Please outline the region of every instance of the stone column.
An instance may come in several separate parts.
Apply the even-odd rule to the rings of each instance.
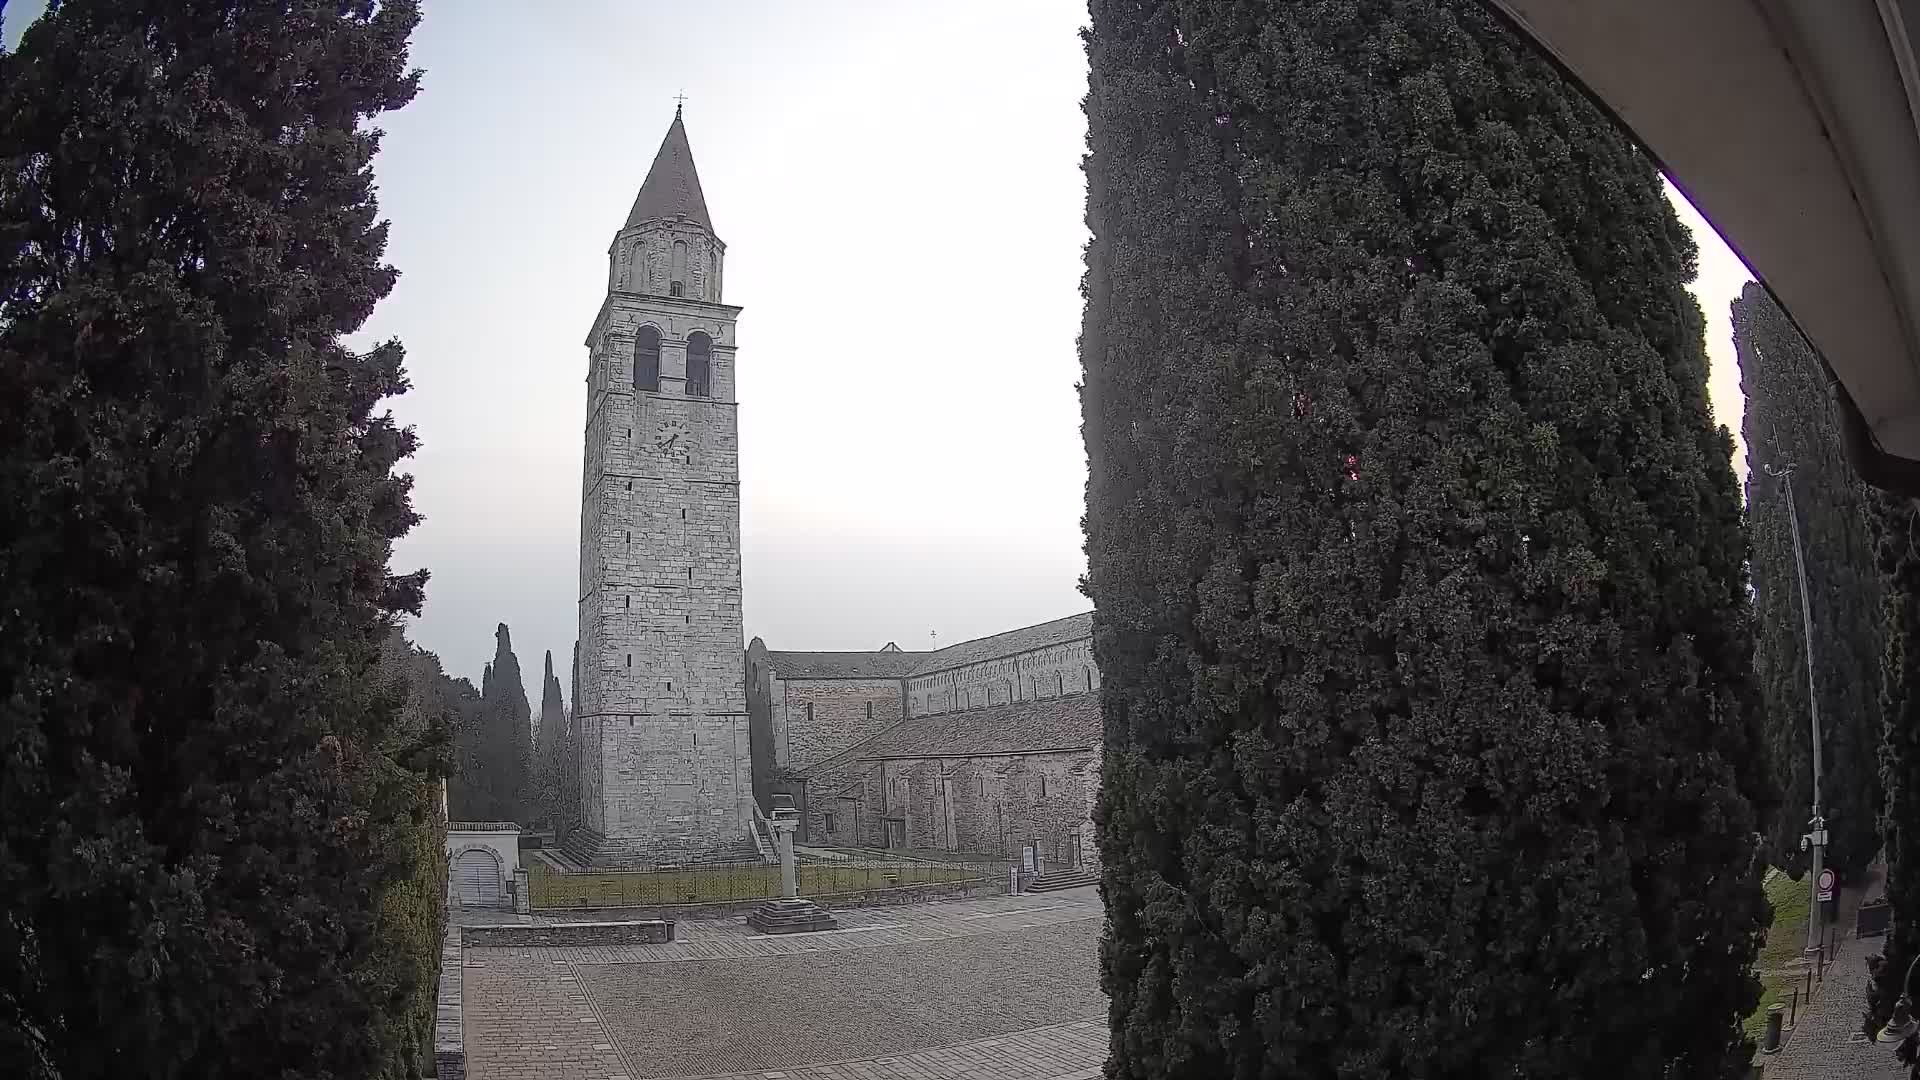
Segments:
[[[810,900],[799,897],[794,847],[794,838],[798,823],[798,814],[789,798],[776,795],[774,808],[767,821],[774,834],[781,870],[781,896],[767,901],[746,916],[746,921],[751,928],[767,934],[781,934],[832,929],[838,926],[832,915]]]
[[[797,876],[794,848],[795,822],[789,821],[776,821],[771,823],[776,839],[780,862],[781,876],[781,898],[792,899],[798,897]]]

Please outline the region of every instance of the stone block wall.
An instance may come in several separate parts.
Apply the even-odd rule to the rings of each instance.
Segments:
[[[833,801],[834,824],[842,842],[879,847],[888,844],[886,819],[902,819],[908,847],[1015,858],[1026,843],[1038,843],[1050,866],[1098,866],[1090,813],[1099,782],[1100,752],[1091,749],[938,759],[922,758],[862,762],[861,776],[850,794]]]
[[[735,853],[750,827],[752,810],[747,718],[744,713],[731,715],[607,716],[594,718],[601,771],[598,779],[600,819],[586,824],[597,835],[583,854],[593,861],[610,864],[702,861]]]
[[[784,679],[776,675],[770,678],[771,732],[776,767],[804,770],[890,727],[903,719],[903,698],[899,679]]]

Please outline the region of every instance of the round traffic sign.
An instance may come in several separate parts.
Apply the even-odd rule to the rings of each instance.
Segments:
[[[1819,875],[1818,882],[1818,889],[1823,892],[1829,892],[1833,890],[1835,883],[1835,876],[1833,870],[1829,868],[1823,868]]]

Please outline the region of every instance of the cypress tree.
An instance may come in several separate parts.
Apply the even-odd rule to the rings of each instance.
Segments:
[[[545,653],[542,702],[536,750],[537,763],[535,793],[541,820],[552,829],[558,827],[563,806],[561,784],[566,718],[560,685],[554,673],[552,656],[550,651]]]
[[[1745,404],[1744,429],[1749,465],[1747,489],[1756,645],[1755,668],[1765,705],[1764,732],[1782,805],[1768,833],[1770,859],[1798,873],[1805,864],[1799,840],[1806,831],[1811,798],[1811,744],[1807,692],[1806,643],[1784,481],[1769,470],[1791,465],[1811,607],[1822,734],[1823,804],[1831,835],[1826,860],[1844,874],[1862,870],[1878,849],[1880,711],[1879,676],[1885,620],[1881,581],[1866,510],[1866,489],[1843,458],[1836,409],[1822,366],[1801,334],[1761,285],[1750,282],[1731,308]]]
[[[484,720],[480,753],[482,771],[493,801],[493,820],[526,823],[532,819],[535,804],[530,782],[533,761],[531,711],[506,623],[496,627],[496,655],[487,669],[482,696]]]
[[[1475,4],[1434,0],[1094,0],[1091,6],[1084,422],[1089,461],[1088,556],[1107,735],[1098,825],[1108,919],[1101,960],[1112,1031],[1108,1077],[1733,1077],[1751,1052],[1738,1021],[1758,998],[1750,967],[1764,915],[1756,864],[1757,795],[1764,790],[1732,439],[1710,419],[1701,315],[1686,289],[1696,254],[1649,161]]]
[[[408,834],[430,755],[404,727],[402,685],[382,675],[382,649],[398,612],[417,612],[426,574],[389,575],[391,543],[413,525],[408,478],[394,472],[416,443],[380,404],[407,389],[399,342],[358,353],[343,345],[395,282],[372,186],[378,117],[414,97],[406,43],[419,15],[414,2],[64,0],[27,28],[15,52],[0,56],[0,585],[0,1076],[38,1078],[370,1076],[383,1070],[391,1049],[377,996],[382,902],[415,868],[388,847]]]
[[[1868,503],[1876,537],[1878,566],[1884,573],[1886,647],[1880,696],[1884,720],[1881,762],[1884,806],[1880,821],[1887,866],[1886,893],[1895,917],[1881,952],[1870,960],[1871,978],[1865,1028],[1873,1032],[1886,1023],[1901,992],[1908,968],[1920,954],[1920,501],[1873,492]]]

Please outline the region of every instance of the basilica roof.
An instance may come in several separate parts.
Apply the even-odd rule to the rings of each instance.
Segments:
[[[960,643],[929,653],[917,653],[924,661],[909,674],[921,675],[958,668],[1091,637],[1091,612],[1080,614]]]
[[[995,755],[1092,748],[1102,741],[1100,695],[1096,691],[913,718],[894,725],[846,754],[859,760]]]
[[[906,652],[895,649],[879,651],[817,652],[768,651],[767,655],[771,672],[785,679],[896,679],[911,673],[929,654],[925,652]]]
[[[677,109],[676,115],[660,147],[630,212],[625,226],[631,227],[645,221],[682,216],[708,230],[713,231],[683,122]]]

